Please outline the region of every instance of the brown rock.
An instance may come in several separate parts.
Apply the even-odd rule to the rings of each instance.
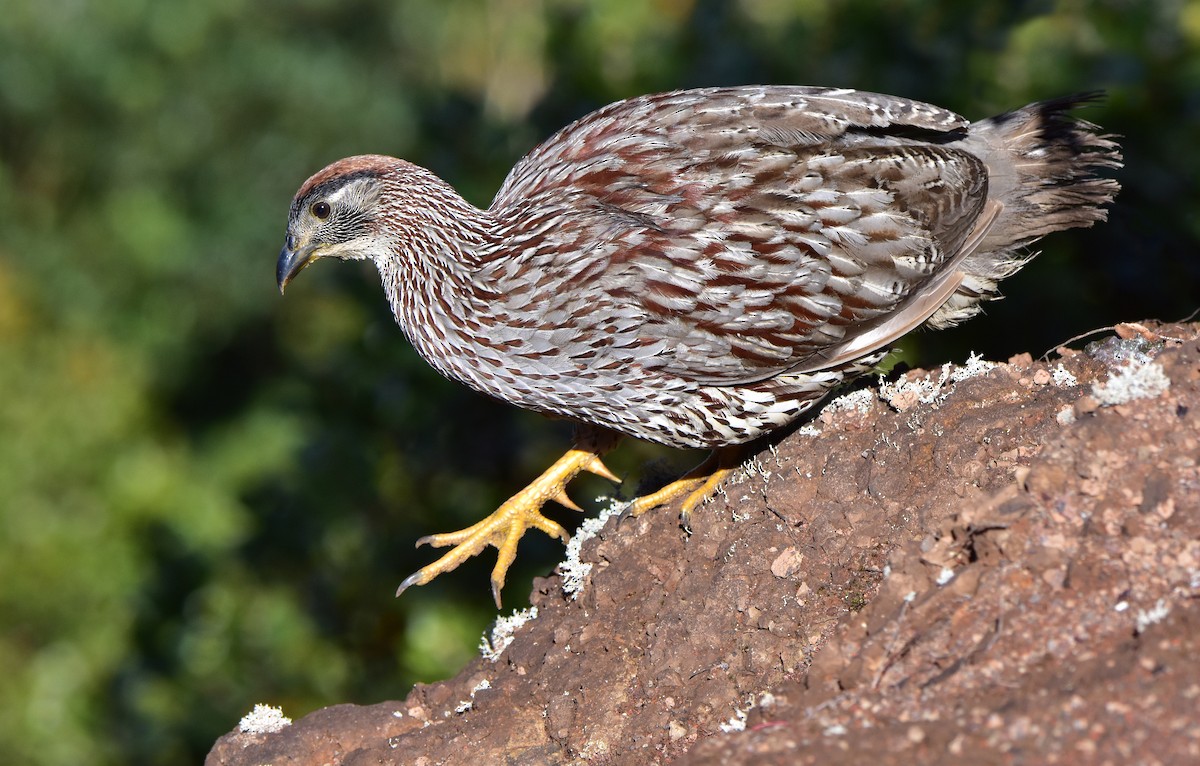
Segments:
[[[1200,426],[1200,326],[1143,324],[1167,341],[1158,359],[1173,381],[1164,395],[1111,407],[1075,406],[1077,422],[1061,424],[1054,415],[1078,402],[1104,368],[1078,353],[1046,365],[1019,354],[1020,369],[964,381],[940,404],[830,414],[816,436],[796,432],[757,458],[766,470],[697,510],[688,540],[671,512],[648,514],[585,545],[583,559],[596,562],[600,544],[610,566],[596,568],[578,601],[547,587],[535,597],[541,616],[524,626],[497,663],[477,659],[454,679],[414,689],[405,701],[363,707],[342,705],[315,712],[275,735],[228,734],[215,744],[209,765],[354,763],[871,764],[1035,762],[1200,763],[1200,576],[1200,472],[1197,437]],[[1043,384],[1042,372],[1060,363],[1080,380],[1074,388]],[[468,710],[455,711],[483,678],[491,684]]]

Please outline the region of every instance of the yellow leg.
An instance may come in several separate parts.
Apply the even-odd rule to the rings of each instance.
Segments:
[[[500,593],[508,570],[515,558],[518,542],[528,528],[536,528],[565,542],[570,536],[560,525],[544,516],[539,509],[550,499],[573,510],[582,510],[566,495],[565,486],[581,472],[588,471],[618,483],[619,479],[602,463],[601,456],[611,450],[621,438],[614,433],[591,427],[580,427],[574,446],[539,477],[485,519],[463,530],[424,537],[417,541],[417,545],[428,544],[434,547],[454,546],[449,552],[404,580],[397,590],[397,597],[410,586],[426,584],[439,575],[454,569],[467,559],[480,553],[488,544],[498,549],[497,562],[491,574],[492,592],[498,608],[501,603]]]
[[[638,516],[647,511],[670,502],[686,494],[681,511],[681,525],[690,533],[691,529],[690,520],[692,512],[711,496],[741,461],[746,448],[738,446],[713,450],[701,463],[679,479],[655,492],[635,499],[631,504],[627,512],[630,516]]]

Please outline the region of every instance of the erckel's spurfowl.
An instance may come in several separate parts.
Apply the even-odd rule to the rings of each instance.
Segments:
[[[677,483],[634,502],[635,515],[686,493],[684,519],[732,469],[742,445],[794,421],[837,384],[871,369],[898,337],[923,324],[942,329],[966,319],[1032,256],[1022,248],[1050,232],[1102,222],[1119,183],[1096,173],[1122,165],[1118,144],[1067,112],[1093,95],[1045,101],[973,124],[948,110],[908,99],[843,89],[768,86],[701,89],[642,96],[610,105],[565,127],[517,163],[488,209],[476,209],[431,171],[397,158],[369,155],[339,160],[305,181],[292,202],[286,240],[276,268],[280,289],[316,258],[369,259],[376,265],[397,322],[419,354],[443,375],[492,397],[578,423],[575,446],[542,475],[486,519],[460,532],[432,535],[417,542],[454,548],[404,581],[398,592],[452,569],[490,544],[499,550],[491,580],[496,603],[520,538],[531,526],[565,540],[567,532],[539,511],[548,499],[575,509],[563,487],[582,470],[617,480],[600,460],[622,434],[679,447],[712,447],[710,459]]]

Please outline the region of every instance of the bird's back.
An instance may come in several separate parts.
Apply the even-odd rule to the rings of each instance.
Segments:
[[[832,385],[869,365],[891,341],[929,320],[944,327],[973,314],[980,300],[995,295],[995,283],[1025,262],[1017,248],[1042,233],[1098,221],[1117,187],[1093,172],[1119,163],[1115,145],[1065,113],[1076,101],[1049,102],[974,125],[947,110],[904,99],[845,90],[789,87],[748,87],[667,93],[620,102],[585,117],[538,146],[514,168],[489,209],[496,223],[496,245],[476,276],[499,305],[489,306],[489,393],[530,408],[602,424],[644,438],[693,447],[748,440],[793,419]]]

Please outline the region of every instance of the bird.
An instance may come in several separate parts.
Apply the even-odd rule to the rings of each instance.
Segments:
[[[752,443],[794,423],[833,389],[875,368],[896,340],[917,327],[945,328],[962,322],[999,295],[997,285],[1034,257],[1028,246],[1050,232],[1100,223],[1121,186],[1111,172],[1123,164],[1118,138],[1071,113],[1103,97],[1098,91],[1042,101],[974,123],[949,110],[906,98],[843,88],[795,86],[739,86],[680,90],[625,99],[596,110],[559,130],[516,163],[487,208],[475,207],[435,173],[409,161],[381,155],[358,155],[335,161],[306,180],[293,198],[275,276],[281,293],[299,272],[319,258],[372,261],[398,326],[419,355],[443,376],[493,398],[577,424],[573,446],[540,476],[476,525],[416,541],[451,550],[403,581],[397,592],[428,582],[491,546],[498,550],[490,581],[496,606],[520,538],[534,527],[566,542],[567,531],[541,512],[549,501],[577,510],[564,488],[584,470],[619,482],[601,459],[624,437],[712,451],[703,464],[663,489],[632,501],[633,516],[683,497],[683,524],[737,466]]]

